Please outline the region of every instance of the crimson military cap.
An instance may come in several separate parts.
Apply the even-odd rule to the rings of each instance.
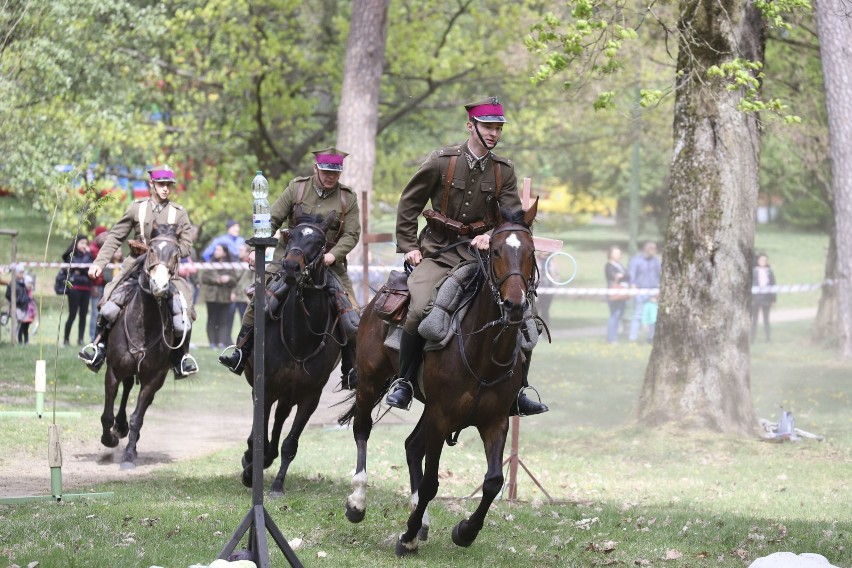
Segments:
[[[470,120],[475,120],[479,122],[489,122],[506,123],[507,121],[504,115],[503,108],[497,97],[490,97],[482,100],[466,104],[465,108],[468,112],[468,116]]]
[[[316,164],[318,169],[329,171],[343,171],[343,162],[348,153],[344,152],[333,147],[329,147],[321,150],[311,152],[316,155]]]

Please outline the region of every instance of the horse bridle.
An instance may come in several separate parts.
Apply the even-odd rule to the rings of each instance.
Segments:
[[[491,257],[491,253],[493,249],[489,248],[488,264],[487,268],[483,265],[483,261],[480,255],[476,255],[480,262],[481,268],[486,276],[493,296],[497,305],[501,304],[500,288],[507,279],[513,276],[518,276],[523,280],[526,286],[526,296],[531,302],[531,297],[535,292],[538,282],[538,270],[534,258],[534,250],[533,253],[533,269],[529,278],[522,273],[516,270],[510,271],[498,279],[494,271],[494,263]],[[506,232],[524,232],[532,237],[532,231],[523,225],[515,224],[494,229],[491,236],[492,241],[495,235]]]
[[[314,270],[323,259],[325,246],[322,246],[317,254],[310,261],[306,263],[297,283],[297,293],[307,281]],[[326,241],[326,231],[318,225],[311,223],[302,223],[297,225],[294,229],[300,227],[307,227],[319,232],[322,238],[324,244]],[[307,260],[308,256],[302,248],[297,246],[289,247],[285,250],[285,258],[290,253],[295,251],[299,253]],[[318,286],[317,283],[314,283],[315,288],[324,286],[324,282]],[[289,244],[289,236],[288,238],[288,246]]]
[[[169,235],[158,235],[149,241],[149,254],[146,256],[146,260],[143,269],[146,273],[152,268],[160,264],[165,265],[170,275],[175,275],[179,261],[179,254],[175,255],[166,263],[162,262],[157,254],[157,262],[151,262],[152,258],[150,250],[154,248],[154,243],[161,241],[165,241],[175,245],[177,247],[179,247],[178,239]]]

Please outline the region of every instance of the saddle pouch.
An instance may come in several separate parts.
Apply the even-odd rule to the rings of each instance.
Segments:
[[[407,284],[408,274],[402,271],[392,270],[389,275],[387,282],[382,287],[377,294],[373,306],[373,310],[379,319],[389,323],[395,323],[400,324],[405,320],[410,299],[410,292]]]

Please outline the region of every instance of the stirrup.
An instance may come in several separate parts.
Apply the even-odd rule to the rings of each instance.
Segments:
[[[550,411],[546,404],[542,403],[540,394],[534,386],[521,387],[510,411],[510,416],[517,415],[521,417],[530,416],[544,413]],[[536,405],[538,408],[533,412],[521,412],[520,405],[521,397],[524,397],[530,405]],[[526,396],[525,390],[531,389],[536,395],[538,402],[536,402]]]
[[[198,372],[198,364],[194,357],[190,354],[186,352],[181,359],[179,364],[173,368],[175,375],[175,379],[178,380],[184,379]]]
[[[387,396],[385,402],[388,406],[408,411],[409,410],[413,400],[413,386],[410,381],[403,377],[396,379],[391,385],[389,394]],[[404,407],[391,404],[390,399],[392,396],[396,394],[397,390],[407,390],[408,394],[408,398],[407,405]]]
[[[241,348],[234,344],[227,347],[221,352],[218,358],[219,363],[223,365],[233,373],[240,375],[244,369],[243,352]],[[230,358],[237,354],[237,359],[236,363],[231,364]],[[226,355],[229,349],[235,349],[231,355]]]
[[[78,358],[82,360],[91,371],[97,373],[105,361],[105,353],[101,356],[101,347],[93,342],[91,342],[84,346],[78,353]]]
[[[352,391],[356,390],[358,379],[357,372],[355,368],[351,368],[348,373],[342,373],[341,378],[340,386],[339,391],[345,390]]]

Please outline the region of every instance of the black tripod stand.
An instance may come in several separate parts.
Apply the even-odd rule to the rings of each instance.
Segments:
[[[244,534],[248,531],[248,549],[252,559],[259,568],[270,568],[270,563],[266,531],[268,530],[275,542],[286,558],[291,567],[302,568],[302,564],[264,507],[263,473],[265,438],[266,434],[264,426],[264,398],[265,394],[264,377],[265,315],[265,257],[267,248],[276,245],[277,239],[254,237],[245,242],[255,248],[255,281],[254,304],[255,319],[254,328],[255,341],[254,346],[254,397],[252,463],[253,470],[252,489],[252,506],[217,558],[227,560],[241,540]]]

